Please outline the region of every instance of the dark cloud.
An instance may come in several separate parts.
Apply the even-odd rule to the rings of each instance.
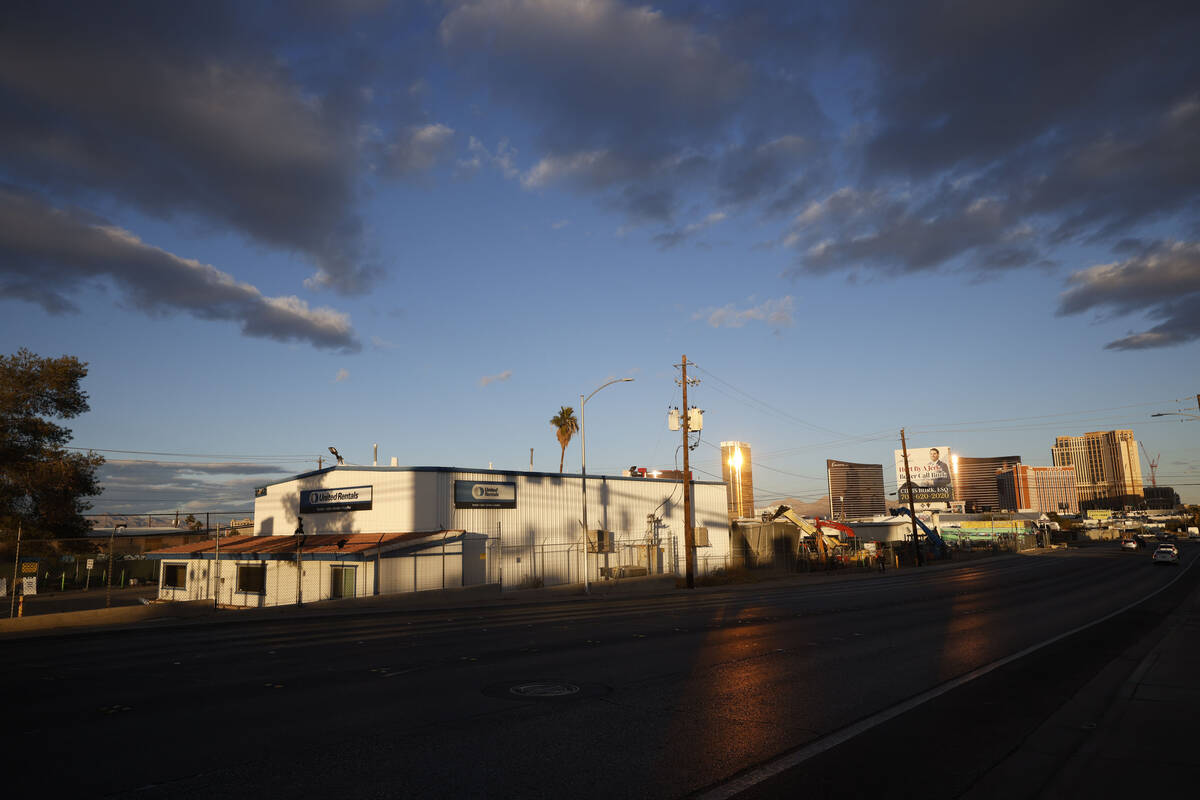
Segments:
[[[1174,242],[1148,246],[1140,254],[1121,262],[1098,265],[1073,273],[1068,280],[1069,288],[1061,295],[1058,313],[1065,316],[1094,310],[1114,317],[1139,313],[1162,321],[1153,327],[1106,344],[1107,349],[1125,350],[1172,346],[1200,339],[1200,315],[1196,310],[1200,305],[1200,242]]]
[[[278,465],[234,463],[203,463],[109,460],[100,469],[98,477],[105,491],[93,502],[98,511],[137,509],[143,511],[195,510],[247,508],[253,504],[254,488],[294,473],[296,470]]]
[[[847,16],[847,45],[864,53],[875,68],[870,100],[878,121],[866,153],[871,169],[917,176],[935,175],[948,168],[980,168],[1031,147],[1049,150],[1105,130],[1120,131],[1193,93],[1200,55],[1195,45],[1199,17],[1195,2],[1113,2],[1100,5],[1082,0],[994,4],[922,2],[900,4],[863,0]]]
[[[805,81],[774,64],[757,63],[753,47],[740,54],[725,48],[721,35],[730,25],[725,16],[700,13],[686,3],[665,11],[608,0],[569,4],[547,0],[481,0],[457,5],[440,24],[440,39],[456,65],[488,89],[489,95],[524,113],[537,130],[539,153],[521,179],[528,189],[560,184],[599,195],[635,223],[669,224],[679,210],[676,201],[685,191],[702,190],[720,204],[768,203],[779,189],[799,181],[808,160],[816,157],[812,134],[827,123]]]
[[[843,140],[839,155],[857,176],[850,188],[813,202],[799,214],[783,242],[799,249],[798,271],[871,270],[892,274],[946,268],[986,273],[1051,263],[1052,248],[1076,241],[1126,247],[1147,224],[1195,218],[1200,204],[1200,96],[1194,77],[1200,73],[1200,7],[1193,3],[1084,3],[948,4],[933,2],[903,5],[863,1],[821,20],[820,28],[847,56],[869,66],[853,107],[859,121]],[[785,24],[767,40],[799,35]]]
[[[40,199],[0,185],[0,295],[35,302],[53,314],[74,310],[68,294],[90,280],[111,280],[132,307],[152,315],[182,311],[200,319],[237,321],[246,335],[283,341],[302,341],[319,348],[351,352],[361,349],[346,315],[328,308],[311,309],[297,297],[265,297],[258,289],[212,267],[146,244],[130,233],[89,216],[50,207]]]
[[[172,4],[129,2],[112,5],[41,2],[6,4],[5,23],[0,28],[0,175],[87,204],[114,198],[152,216],[189,215],[239,231],[260,242],[305,254],[318,269],[310,284],[352,293],[367,289],[379,272],[365,261],[361,222],[354,209],[361,99],[355,93],[332,85],[306,86],[297,79],[307,66],[290,67],[249,11],[240,16],[237,3]]]
[[[718,40],[648,7],[631,7],[612,0],[597,0],[587,3],[564,3],[547,0],[482,0],[463,4],[449,12],[440,25],[440,39],[448,51],[499,95],[537,113],[548,148],[557,154],[609,148],[619,142],[622,151],[661,156],[687,138],[697,126],[706,129],[718,124],[737,102],[750,78],[749,69],[723,52]]]

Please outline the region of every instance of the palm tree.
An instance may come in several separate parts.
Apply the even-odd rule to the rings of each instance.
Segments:
[[[563,470],[563,462],[565,458],[565,450],[574,434],[580,429],[572,407],[562,406],[558,414],[551,419],[550,423],[556,430],[556,435],[562,450],[560,457],[560,475]]]

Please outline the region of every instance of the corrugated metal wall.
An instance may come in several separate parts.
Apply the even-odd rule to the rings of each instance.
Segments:
[[[372,510],[341,513],[314,513],[305,516],[305,531],[310,534],[336,532],[386,533],[419,531],[460,530],[485,535],[494,542],[487,549],[487,580],[510,586],[534,586],[583,581],[582,476],[539,473],[426,469],[342,467],[271,486],[255,503],[255,531],[260,535],[293,533],[302,489],[372,486]],[[587,477],[588,527],[611,531],[617,541],[616,552],[587,556],[589,581],[624,573],[622,569],[645,564],[647,544],[666,572],[684,573],[682,484],[668,481],[604,476]],[[693,483],[695,526],[708,528],[711,546],[697,549],[697,569],[701,575],[729,565],[729,531],[726,488],[724,483]],[[515,509],[454,509],[454,481],[514,482],[517,496]],[[396,566],[395,581],[408,581],[405,586],[424,586],[427,582],[400,577],[405,570]],[[648,541],[648,515],[654,514],[660,519]]]

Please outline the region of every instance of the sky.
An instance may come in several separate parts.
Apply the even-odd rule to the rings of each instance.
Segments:
[[[1200,421],[1151,413],[1200,410],[1200,6],[1193,2],[688,2],[641,5],[613,0],[87,3],[14,1],[0,27],[0,350],[86,360],[91,411],[71,421],[75,445],[105,454],[98,512],[248,510],[254,487],[314,468],[332,445],[352,464],[384,463],[528,470],[558,470],[560,449],[548,419],[613,378],[632,377],[593,396],[585,408],[589,474],[678,464],[681,440],[666,428],[684,354],[691,364],[689,402],[706,411],[692,462],[699,478],[720,476],[720,441],[751,444],[757,503],[824,496],[826,458],[890,465],[902,426],[912,447],[948,446],[961,456],[1020,455],[1026,464],[1049,464],[1054,436],[1130,427],[1186,502],[1200,502]],[[580,470],[579,436],[566,449],[564,469]]]

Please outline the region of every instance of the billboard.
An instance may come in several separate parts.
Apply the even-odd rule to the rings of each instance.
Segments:
[[[951,450],[946,445],[927,448],[912,448],[907,451],[911,475],[905,474],[903,450],[894,450],[898,484],[897,497],[901,503],[908,503],[910,488],[914,505],[919,509],[936,509],[947,508],[954,499],[953,474],[951,467]]]

